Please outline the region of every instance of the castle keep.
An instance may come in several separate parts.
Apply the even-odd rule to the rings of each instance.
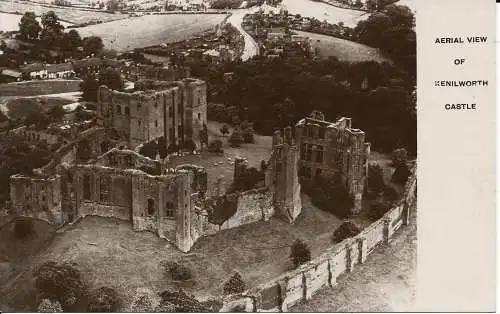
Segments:
[[[187,141],[193,141],[197,148],[201,146],[201,133],[207,121],[206,82],[191,78],[186,78],[179,81],[163,82],[150,86],[147,90],[130,93],[111,90],[105,86],[100,87],[98,93],[97,122],[99,126],[115,129],[119,135],[127,139],[130,147],[134,148],[140,144],[155,141],[161,138],[165,139],[167,148],[173,145],[180,147],[184,146]]]
[[[359,212],[361,208],[362,196],[366,182],[368,167],[368,161],[370,153],[370,143],[365,142],[365,133],[358,129],[352,128],[352,122],[350,118],[343,117],[334,122],[325,121],[325,117],[321,112],[313,111],[311,115],[299,121],[295,127],[297,144],[300,148],[299,177],[313,180],[320,175],[326,178],[339,178],[345,186],[354,199],[354,212]]]

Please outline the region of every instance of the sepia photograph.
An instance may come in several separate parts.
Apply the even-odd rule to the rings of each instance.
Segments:
[[[416,0],[0,0],[0,312],[401,312],[413,310],[417,288],[417,89]]]

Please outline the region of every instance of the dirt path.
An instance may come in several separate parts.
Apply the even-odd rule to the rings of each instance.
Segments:
[[[400,229],[389,246],[379,248],[368,257],[366,263],[355,268],[354,272],[338,279],[338,285],[333,288],[325,288],[315,295],[313,299],[305,303],[299,304],[289,310],[293,312],[398,312],[411,311],[411,305],[414,299],[416,282],[416,260],[417,256],[416,213],[413,208],[412,213],[411,225],[405,228]]]

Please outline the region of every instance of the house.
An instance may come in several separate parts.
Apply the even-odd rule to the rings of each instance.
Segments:
[[[51,64],[46,66],[47,71],[47,75],[49,79],[64,78],[66,79],[73,78],[75,75],[73,64],[69,63],[63,63],[59,64]]]
[[[8,69],[1,69],[0,72],[0,77],[1,75],[0,81],[3,82],[10,82],[21,81],[22,79],[22,73],[19,71],[6,68]]]
[[[47,70],[45,66],[41,63],[31,63],[33,64],[28,64],[20,66],[20,70],[24,79],[46,79],[47,77]]]

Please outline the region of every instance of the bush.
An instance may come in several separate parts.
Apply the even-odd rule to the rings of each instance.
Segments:
[[[200,302],[194,298],[194,296],[187,295],[183,290],[175,291],[170,291],[166,290],[159,294],[161,299],[160,303],[160,307],[165,306],[171,307],[175,307],[175,310],[171,312],[182,312],[186,313],[191,312],[210,312],[210,308],[208,308],[206,304]]]
[[[350,221],[346,221],[334,231],[333,236],[333,242],[336,243],[342,242],[344,239],[351,238],[355,236],[360,233],[361,230],[352,222]]]
[[[291,247],[290,257],[295,267],[297,267],[311,260],[311,254],[310,250],[306,244],[299,239],[297,239],[293,244]]]
[[[212,153],[222,154],[224,151],[222,148],[223,143],[222,142],[221,140],[214,140],[212,141],[211,141],[208,147],[208,151]]]
[[[395,149],[392,153],[391,160],[392,158],[392,164],[394,167],[398,167],[399,165],[406,164],[408,156],[408,153],[406,149],[404,148],[398,148],[400,149]]]
[[[62,306],[61,305],[58,301],[52,302],[51,300],[47,299],[42,299],[42,300],[38,306],[37,311],[37,312],[44,313],[59,313],[63,312]]]
[[[15,220],[14,229],[14,234],[16,238],[24,238],[32,235],[35,234],[33,220],[28,218],[19,218]]]
[[[193,278],[193,275],[191,269],[182,264],[177,262],[167,261],[163,261],[162,260],[161,265],[164,269],[164,271],[170,275],[173,280],[185,281],[189,280]]]
[[[91,312],[116,312],[118,305],[118,299],[116,291],[114,289],[107,287],[102,287],[92,292],[89,298],[88,311]]]
[[[235,272],[233,276],[227,281],[224,284],[223,291],[224,289],[224,294],[230,294],[241,293],[245,290],[246,286],[241,276],[238,272]]]
[[[399,195],[399,194],[393,187],[387,186],[384,189],[384,200],[392,202],[398,200],[400,196]]]
[[[65,311],[71,311],[80,300],[82,296],[86,294],[86,288],[80,278],[80,272],[70,264],[66,263],[47,262],[43,264],[35,270],[33,274],[35,281],[35,287],[42,298],[47,298],[60,301]]]

